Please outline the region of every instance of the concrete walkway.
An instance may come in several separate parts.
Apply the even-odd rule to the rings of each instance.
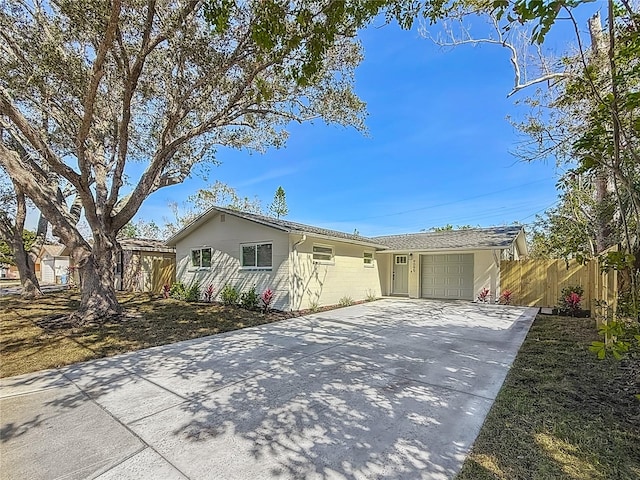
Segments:
[[[215,336],[170,345],[0,381],[0,415],[1,419],[0,470],[3,479],[54,479],[58,478],[143,479],[446,479],[455,476],[473,442],[536,313],[536,309],[421,300],[388,299]]]

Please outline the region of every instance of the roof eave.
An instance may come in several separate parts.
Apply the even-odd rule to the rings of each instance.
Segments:
[[[300,235],[306,235],[312,237],[333,241],[354,244],[359,245],[363,245],[380,250],[386,250],[388,247],[384,245],[369,241],[365,239],[361,240],[353,238],[353,239],[327,235],[320,234],[316,232],[307,231],[303,230],[292,230],[288,233]]]
[[[387,247],[383,253],[402,253],[406,252],[419,253],[425,253],[443,251],[469,251],[486,250],[507,249],[511,247],[508,245],[498,245],[496,246],[470,247],[462,247],[422,248],[395,248]]]
[[[165,245],[176,247],[178,241],[191,232],[213,217],[218,213],[228,214],[244,220],[259,224],[278,230],[286,232],[290,232],[290,230],[278,225],[272,224],[268,222],[253,218],[249,219],[242,215],[242,212],[236,212],[233,210],[214,206],[209,209],[166,240]]]

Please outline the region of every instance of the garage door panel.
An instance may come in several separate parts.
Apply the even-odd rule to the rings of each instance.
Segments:
[[[423,255],[421,258],[421,275],[422,297],[427,298],[439,298],[472,300],[474,295],[473,288],[473,266],[474,258],[473,254],[439,254],[437,255]]]

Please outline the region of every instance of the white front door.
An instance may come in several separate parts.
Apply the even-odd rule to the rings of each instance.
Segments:
[[[393,294],[404,295],[408,295],[408,255],[394,255],[393,276]]]

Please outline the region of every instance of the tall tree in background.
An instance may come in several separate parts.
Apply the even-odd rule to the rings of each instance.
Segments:
[[[535,21],[534,39],[540,43],[560,14],[567,17],[573,25],[578,43],[578,53],[562,60],[572,74],[553,84],[546,102],[534,98],[530,103],[548,111],[544,115],[533,116],[525,131],[532,135],[541,154],[548,155],[560,152],[566,155],[575,166],[572,173],[590,181],[594,186],[595,207],[592,216],[597,228],[593,235],[596,255],[615,242],[620,244],[623,254],[609,253],[603,256],[606,263],[623,272],[624,283],[623,294],[629,299],[627,312],[640,320],[640,124],[637,119],[640,115],[640,70],[637,65],[640,54],[640,15],[631,3],[625,0],[618,4],[607,0],[606,27],[602,28],[599,14],[594,15],[589,22],[591,45],[588,49],[580,35],[580,29],[572,9],[585,2],[540,2],[532,0],[518,0],[513,3],[499,1],[493,2],[499,12],[515,22]]]
[[[269,206],[269,211],[271,215],[279,219],[281,216],[285,216],[289,213],[288,207],[286,201],[286,195],[284,190],[280,185],[274,195],[274,200]]]
[[[9,180],[8,175],[2,175],[0,182],[0,241],[5,244],[1,246],[3,256],[10,257],[3,260],[10,259],[12,264],[16,265],[19,275],[22,289],[21,295],[26,298],[35,298],[41,296],[42,292],[35,271],[35,263],[40,250],[45,240],[48,223],[44,217],[40,215],[36,233],[24,229],[27,215],[27,199],[20,187],[14,184]],[[1,168],[0,172],[4,172]]]
[[[215,183],[204,189],[200,189],[195,193],[189,196],[186,201],[181,204],[175,202],[168,204],[174,218],[164,218],[164,225],[160,230],[161,237],[165,239],[175,234],[179,230],[193,221],[212,207],[218,206],[251,213],[262,214],[262,207],[259,197],[250,198],[239,195],[236,189],[220,181],[216,181]]]
[[[214,161],[215,145],[258,150],[284,145],[286,123],[322,117],[326,121],[363,128],[364,105],[353,92],[353,73],[362,56],[353,37],[358,29],[377,15],[385,2],[340,1],[196,1],[142,0],[131,2],[119,0],[69,0],[24,2],[8,0],[0,12],[0,126],[28,151],[24,156],[3,139],[0,143],[0,164],[14,181],[18,191],[30,198],[52,225],[53,232],[71,251],[81,274],[81,303],[75,319],[80,322],[100,320],[121,312],[114,290],[113,265],[118,233],[133,217],[145,199],[154,191],[183,181],[197,164]],[[59,188],[46,181],[51,174],[60,178],[76,191],[92,234],[91,243],[82,237],[68,203],[59,194]],[[138,179],[124,175],[130,162],[140,162],[146,167]]]

